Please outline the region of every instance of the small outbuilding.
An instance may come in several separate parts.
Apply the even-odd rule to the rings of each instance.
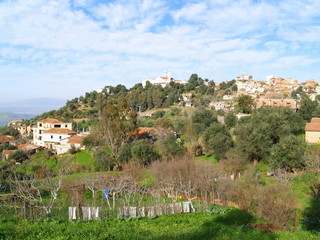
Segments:
[[[320,142],[320,118],[312,118],[310,123],[307,123],[305,129],[305,139],[306,143],[313,144],[319,144]]]

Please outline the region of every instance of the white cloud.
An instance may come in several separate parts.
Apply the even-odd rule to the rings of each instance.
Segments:
[[[320,61],[320,59],[308,58],[310,57],[304,56],[285,56],[287,57],[282,57],[276,60],[272,65],[272,66],[276,68],[295,67],[299,67],[308,66],[315,63],[319,63]]]
[[[319,9],[319,2],[295,0],[293,5],[289,0],[271,3],[263,0],[257,3],[247,0],[232,1],[227,0],[183,1],[181,6],[170,8],[168,2],[159,0],[147,0],[131,1],[117,0],[106,3],[100,0],[98,6],[94,0],[50,0],[18,0],[0,2],[0,81],[7,79],[18,82],[23,81],[48,84],[55,90],[54,83],[67,87],[59,94],[67,94],[75,84],[75,91],[82,91],[86,88],[97,88],[109,84],[121,83],[131,85],[148,77],[155,77],[167,69],[171,70],[177,78],[188,78],[191,73],[197,72],[204,77],[215,76],[216,80],[232,79],[232,73],[254,70],[258,74],[269,71],[263,68],[284,66],[288,69],[300,65],[304,67],[319,63],[319,45],[315,45],[319,39],[320,27],[316,19],[320,14],[314,9]]]

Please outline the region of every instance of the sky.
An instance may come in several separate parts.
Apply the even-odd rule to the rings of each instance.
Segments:
[[[252,74],[255,80],[265,80],[267,74],[285,78],[291,77],[301,82],[311,79],[320,80],[320,1],[316,0],[206,0],[200,1],[188,0],[55,0],[0,0],[0,102],[42,97],[69,99],[80,96],[87,92],[109,85],[123,84],[129,87],[146,79],[161,76],[164,71],[170,71],[175,79],[187,80],[193,72],[201,77],[219,82],[232,79],[242,74]]]

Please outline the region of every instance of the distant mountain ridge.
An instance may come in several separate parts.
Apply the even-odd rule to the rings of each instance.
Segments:
[[[34,99],[29,99],[18,101],[7,102],[5,103],[0,103],[0,112],[8,113],[21,114],[33,115],[33,116],[41,114],[45,112],[58,109],[65,105],[66,101],[66,100],[62,99],[52,98],[32,98]]]
[[[0,112],[0,127],[9,124],[7,123],[13,120],[18,120],[22,119],[27,120],[32,118],[36,115],[26,114],[18,114],[10,112]]]

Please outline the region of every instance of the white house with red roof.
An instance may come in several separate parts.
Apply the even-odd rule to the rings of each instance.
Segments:
[[[56,119],[49,118],[41,121],[37,122],[37,126],[33,128],[34,136],[34,145],[45,147],[51,150],[53,150],[58,154],[66,153],[73,147],[78,150],[84,148],[82,143],[85,136],[79,135],[72,130],[72,123],[65,123],[60,121]]]
[[[36,145],[50,148],[51,147],[50,143],[55,143],[59,140],[63,139],[72,135],[76,134],[76,133],[72,131],[72,123],[65,123],[53,118],[48,118],[37,122],[37,126],[33,128],[33,143]]]
[[[60,143],[55,145],[54,147],[58,155],[59,154],[65,153],[67,152],[73,147],[77,150],[82,150],[84,149],[83,142],[83,138],[84,140],[85,136],[78,135],[74,135],[62,140],[61,139]]]
[[[60,145],[62,141],[63,140],[68,139],[72,136],[76,135],[77,133],[69,129],[65,129],[53,128],[52,129],[46,130],[43,134],[43,136],[42,141],[44,142],[44,146],[51,150],[55,150],[55,145]]]
[[[149,82],[153,85],[162,85],[160,86],[164,87],[168,85],[172,82],[183,84],[185,84],[188,82],[181,80],[176,80],[173,78],[172,77],[170,72],[164,72],[164,76],[162,76],[152,79],[147,79],[143,81],[142,82],[143,87],[145,87],[148,81]]]

